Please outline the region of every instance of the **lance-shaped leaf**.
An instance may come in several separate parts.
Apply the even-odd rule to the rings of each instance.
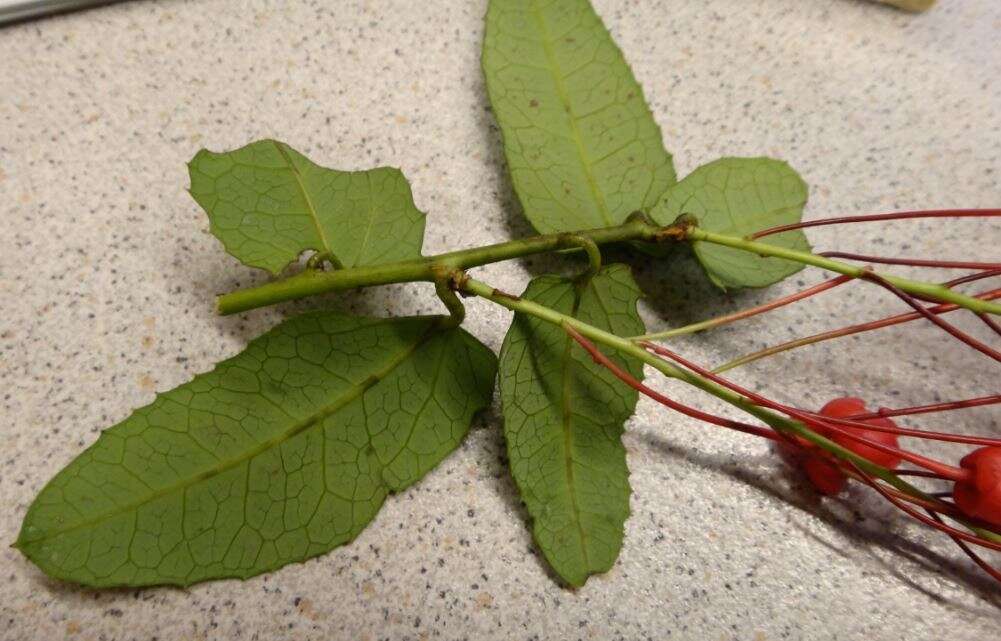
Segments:
[[[226,246],[227,251],[246,265],[266,269],[275,275],[307,249],[323,253],[341,266],[349,267],[416,258],[420,256],[426,216],[415,207],[409,184],[399,169],[384,167],[361,171],[340,171],[319,166],[284,143],[263,139],[230,152],[218,153],[202,150],[189,163],[192,196],[209,216],[211,232]]]
[[[738,237],[743,237],[770,227],[799,222],[808,196],[807,185],[787,163],[769,158],[723,158],[699,167],[667,191],[661,201],[650,213],[657,222],[665,225],[673,223],[681,213],[694,216],[699,226],[710,231]],[[737,249],[704,242],[694,242],[693,250],[712,282],[721,288],[762,287],[775,283],[803,268],[801,263],[770,257],[763,257]],[[762,242],[800,251],[810,251],[809,244],[801,229],[765,237]]]
[[[496,357],[464,330],[447,327],[440,317],[372,319],[323,312],[303,315],[287,321],[250,343],[245,351],[158,398],[106,432],[46,485],[27,512],[16,546],[50,576],[92,586],[187,585],[212,578],[247,577],[313,557],[354,539],[375,515],[388,494],[409,487],[452,451],[466,434],[473,413],[491,403]]]
[[[676,182],[671,156],[664,148],[660,130],[653,119],[640,87],[615,43],[587,0],[491,0],[488,10],[482,60],[490,102],[502,132],[504,149],[513,185],[531,224],[542,233],[605,227],[621,223],[631,212],[652,207],[666,188]]]
[[[610,570],[621,548],[624,521],[628,517],[630,492],[624,447],[621,441],[623,426],[634,410],[638,394],[589,357],[561,328],[527,315],[516,314],[502,347],[499,366],[504,426],[511,471],[533,522],[533,536],[548,561],[559,576],[572,586],[582,585],[589,575]],[[532,280],[523,297],[612,332],[625,336],[643,334],[644,327],[635,310],[640,293],[626,266],[613,264],[585,283],[549,275]],[[642,365],[610,351],[606,354],[638,379],[642,379]]]

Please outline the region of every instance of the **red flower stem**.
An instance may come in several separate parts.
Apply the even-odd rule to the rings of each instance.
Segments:
[[[933,511],[957,518],[965,518],[955,505],[937,499],[935,493],[928,493],[927,495],[930,499],[913,496],[891,487],[883,485],[883,489],[885,490],[896,498],[921,507],[927,510]],[[840,468],[845,474],[863,483],[867,484],[864,478],[856,473],[853,469],[846,465],[841,465]]]
[[[928,478],[943,480],[949,480],[940,475],[927,470],[894,470],[895,474],[898,476],[908,476]]]
[[[702,368],[690,363],[666,349],[645,341],[640,345],[659,354],[666,352],[672,356],[681,364],[687,366],[693,371],[716,383],[733,391],[753,401],[764,401],[761,405],[774,407],[778,404],[713,375]],[[918,504],[944,513],[954,514],[962,520],[962,515],[958,514],[955,507],[944,502],[921,496],[919,491],[913,490],[917,495],[907,495],[906,500],[915,499]],[[1001,543],[997,543],[984,539],[950,528],[955,531],[957,535],[990,548],[1001,550]],[[901,505],[901,499],[895,495],[906,493],[896,491],[891,493],[881,487],[874,488],[895,505]],[[872,484],[872,477],[862,471],[858,464],[849,458],[843,461],[850,464],[852,469],[864,475],[863,479]],[[794,410],[786,413],[780,406],[780,411],[801,420],[805,417],[797,417],[798,412]],[[903,509],[910,514],[914,511],[905,506]],[[984,530],[991,535],[996,534],[991,530]],[[875,442],[871,445],[880,445]],[[780,434],[785,435],[781,430]],[[936,474],[941,477],[944,475]],[[808,423],[811,421],[802,421]]]
[[[1001,269],[998,269],[981,272],[977,272],[953,279],[949,281],[942,283],[943,286],[952,288],[957,285],[963,284],[999,275],[1001,275]]]
[[[564,324],[564,330],[587,351],[594,361],[607,369],[626,384],[669,408],[697,420],[777,441],[787,440],[802,449],[801,445],[792,439],[784,439],[785,435],[780,432],[716,416],[679,403],[648,387],[620,367],[616,363],[606,356],[590,341],[570,326]],[[890,494],[898,500],[907,501],[922,507],[932,513],[937,510],[947,514],[961,516],[955,508],[940,501],[936,502],[909,495],[894,488],[885,488],[881,491]],[[868,482],[865,476],[859,477],[860,468],[851,463],[853,469],[844,471],[864,482]],[[983,540],[982,544],[992,548],[992,543]]]
[[[948,504],[942,501],[926,500],[918,497],[914,497],[893,488],[884,486],[883,488],[887,493],[891,494],[896,498],[921,507],[929,511],[933,511],[940,512],[949,516],[962,517],[962,513],[956,508],[947,508]],[[859,479],[850,471],[846,470],[854,478]],[[934,497],[935,495],[929,495]]]
[[[998,582],[1001,582],[1001,573],[988,563],[966,544],[966,542],[950,533],[948,533],[950,537],[963,552],[976,564]],[[935,511],[926,509],[930,517],[939,523],[945,525],[940,516]]]
[[[939,412],[1001,403],[1001,394],[986,396],[956,401],[952,401],[926,405],[895,409],[881,408],[877,411],[852,415],[846,418],[853,420],[902,416]]]
[[[782,440],[778,433],[773,430],[740,422],[710,414],[677,402],[645,385],[620,367],[603,353],[590,341],[574,329],[568,325],[564,325],[564,330],[579,344],[586,350],[595,362],[603,366],[626,384],[647,396],[669,408],[695,419],[723,427],[773,440]]]
[[[874,282],[895,295],[914,309],[928,320],[955,338],[995,360],[1001,362],[1001,353],[960,330],[953,325],[940,318],[918,302],[915,298],[884,278],[872,272],[864,272],[860,278]]]
[[[826,419],[771,400],[761,395],[746,389],[727,380],[695,364],[666,348],[645,341],[641,344],[647,349],[678,363],[702,376],[743,396],[756,404],[785,414],[808,425],[813,429],[825,430],[884,452],[892,454],[919,466],[932,471],[948,479],[956,481],[967,479],[971,473],[968,469],[950,466],[914,453],[871,440],[844,429]]]
[[[759,231],[750,236],[751,240],[778,233],[804,228],[848,223],[925,218],[954,218],[977,217],[992,217],[1001,216],[1001,209],[957,209],[955,210],[932,210],[897,212],[881,214],[823,218],[786,225],[778,226]]]
[[[864,332],[900,324],[921,318],[922,314],[914,311],[828,331],[789,341],[743,356],[717,367],[714,371],[718,373],[773,355],[799,347]],[[931,314],[943,314],[960,309],[957,305],[950,303],[945,303],[926,308]],[[984,300],[993,300],[1001,297],[1001,288],[978,294],[974,297]]]
[[[1001,446],[1001,439],[996,438],[972,436],[891,426],[867,423],[854,416],[843,418],[826,417],[808,410],[800,410],[820,420],[850,427],[856,427],[864,429],[938,441],[990,446]],[[864,417],[881,417],[877,412],[874,416],[862,415]]]
[[[1001,543],[993,542],[952,527],[939,520],[932,519],[912,509],[888,492],[870,475],[853,463],[848,462],[867,484],[878,492],[896,507],[916,519],[929,526],[966,541],[995,550],[1001,551]]]
[[[1001,326],[986,314],[982,313],[975,314],[992,330],[997,334],[1001,336]]]
[[[635,337],[636,340],[662,339],[682,335],[713,328],[758,315],[801,300],[828,290],[853,280],[851,276],[841,275],[795,293],[744,310],[677,328]]]
[[[1001,263],[954,261],[947,261],[920,259],[873,256],[834,251],[817,253],[817,255],[829,258],[838,258],[862,262],[923,267],[931,267],[965,269],[996,270],[1001,268]]]

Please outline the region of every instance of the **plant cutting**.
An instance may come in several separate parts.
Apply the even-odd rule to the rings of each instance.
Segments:
[[[725,158],[706,164],[679,180],[643,94],[611,36],[586,0],[493,0],[487,14],[482,64],[513,187],[537,235],[430,256],[421,253],[426,216],[415,206],[407,179],[393,167],[348,172],[321,166],[280,141],[262,140],[228,152],[200,151],[189,164],[192,197],[208,216],[211,231],[235,259],[276,276],[272,282],[219,296],[218,312],[230,314],[323,293],[402,282],[432,282],[447,315],[377,319],[320,311],[289,318],[210,371],[164,394],[113,427],[48,483],[28,510],[16,546],[54,578],[95,586],[185,585],[218,578],[246,578],[321,554],[349,542],[371,522],[388,496],[418,482],[461,442],[475,413],[490,405],[497,384],[512,476],[526,505],[536,543],[555,573],[570,587],[612,567],[621,548],[631,492],[621,434],[641,394],[704,422],[775,440],[821,492],[836,493],[848,482],[863,483],[911,516],[945,533],[990,574],[999,574],[974,548],[1001,550],[996,438],[926,431],[903,425],[911,416],[999,403],[998,394],[913,407],[871,410],[864,399],[846,398],[815,410],[781,403],[728,381],[720,372],[768,355],[754,352],[715,371],[689,361],[668,347],[671,338],[755,316],[841,286],[876,286],[909,306],[910,313],[805,339],[802,345],[918,319],[934,323],[945,337],[980,353],[990,368],[1001,359],[997,349],[942,318],[947,314],[972,313],[997,334],[997,290],[969,290],[969,285],[1001,274],[1001,263],[814,253],[802,228],[827,224],[877,224],[884,219],[999,217],[1001,210],[954,210],[802,221],[808,188],[788,163],[766,158]],[[768,287],[809,266],[838,274],[827,283],[743,312],[686,327],[649,332],[635,310],[641,292],[626,265],[604,261],[612,244],[640,260],[658,261],[674,247],[687,247],[713,283],[723,289]],[[542,253],[560,253],[578,273],[538,276],[521,292],[504,292],[470,273],[476,266]],[[463,329],[463,296],[480,297],[515,312],[499,357]],[[753,423],[713,415],[643,384],[645,366],[731,404]],[[911,437],[965,443],[971,451],[957,462],[937,461],[907,449]],[[895,276],[894,264],[951,268],[964,274],[944,284]],[[952,486],[944,497],[932,485]]]

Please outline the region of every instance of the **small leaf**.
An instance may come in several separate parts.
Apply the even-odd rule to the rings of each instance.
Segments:
[[[56,578],[93,586],[187,585],[214,578],[245,578],[321,554],[354,539],[376,514],[387,495],[412,485],[450,453],[466,434],[473,413],[491,403],[496,357],[465,331],[443,325],[439,316],[376,320],[324,312],[306,314],[285,322],[249,344],[245,351],[158,398],[109,430],[49,482],[28,510],[16,546],[45,572]]]
[[[662,225],[672,224],[681,213],[696,217],[699,226],[709,231],[739,237],[743,237],[770,227],[799,222],[807,199],[807,185],[787,163],[769,158],[723,158],[699,167],[667,191],[661,201],[651,212],[651,216]],[[704,242],[694,242],[693,250],[712,282],[721,288],[762,287],[775,283],[803,268],[803,264],[778,258],[764,257],[740,250]],[[800,251],[811,251],[808,242],[801,229],[765,237],[762,242]]]
[[[622,435],[623,425],[635,409],[638,394],[589,357],[560,327],[517,313],[502,346],[499,368],[504,427],[512,474],[533,521],[533,535],[547,560],[559,576],[572,586],[581,586],[591,574],[610,570],[622,546],[623,524],[629,513],[630,490]],[[635,308],[640,293],[626,266],[611,265],[584,284],[556,276],[542,276],[532,280],[523,297],[617,334],[628,336],[645,333]],[[625,359],[615,352],[606,354],[640,380],[643,368],[638,361]]]
[[[604,227],[622,223],[631,212],[652,207],[666,188],[676,182],[671,156],[664,148],[661,133],[648,108],[641,89],[615,43],[587,0],[491,0],[488,10],[482,60],[489,97],[500,128],[513,185],[531,225],[543,233]]]
[[[202,150],[189,163],[192,196],[209,215],[211,232],[223,242],[228,252],[247,265],[264,269],[276,274],[307,249],[325,253],[344,267],[377,264],[420,257],[426,216],[415,207],[408,181],[398,169],[385,167],[362,171],[339,171],[319,166],[284,143],[263,139],[230,152],[218,153]]]

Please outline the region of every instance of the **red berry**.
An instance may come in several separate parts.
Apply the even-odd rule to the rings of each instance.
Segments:
[[[846,484],[847,478],[843,472],[835,465],[829,461],[818,456],[809,456],[802,461],[802,466],[807,476],[816,489],[823,494],[833,496],[838,494]]]
[[[832,400],[823,406],[819,413],[825,416],[835,418],[843,418],[857,414],[861,414],[866,412],[864,401],[855,397],[840,397]]]
[[[837,495],[843,488],[848,478],[826,454],[805,454],[800,463],[814,487],[822,493],[829,495]],[[814,430],[819,434],[828,438],[845,448],[881,466],[892,469],[898,465],[901,459],[896,455],[879,450],[826,428],[819,427]],[[840,397],[829,402],[818,412],[823,416],[831,418],[846,418],[867,412],[864,401],[854,397]],[[894,447],[899,446],[896,434],[846,425],[837,425],[841,430],[863,437],[869,440]],[[876,426],[897,427],[889,418],[870,418],[858,422]]]
[[[961,467],[971,471],[971,476],[968,480],[956,482],[953,492],[953,497],[957,506],[968,516],[980,519],[996,526],[1001,526],[1001,447],[992,446],[980,448],[966,455],[960,462]]]
[[[823,434],[845,448],[887,469],[893,469],[897,467],[901,460],[897,455],[879,450],[861,443],[841,434],[829,434]],[[860,399],[852,397],[845,397],[835,399],[826,404],[820,411],[821,415],[832,418],[847,418],[853,415],[860,414],[867,412],[864,402]],[[876,442],[896,448],[898,444],[897,434],[845,425],[838,425],[843,430]],[[894,428],[896,424],[888,418],[870,418],[858,422],[871,425]]]

